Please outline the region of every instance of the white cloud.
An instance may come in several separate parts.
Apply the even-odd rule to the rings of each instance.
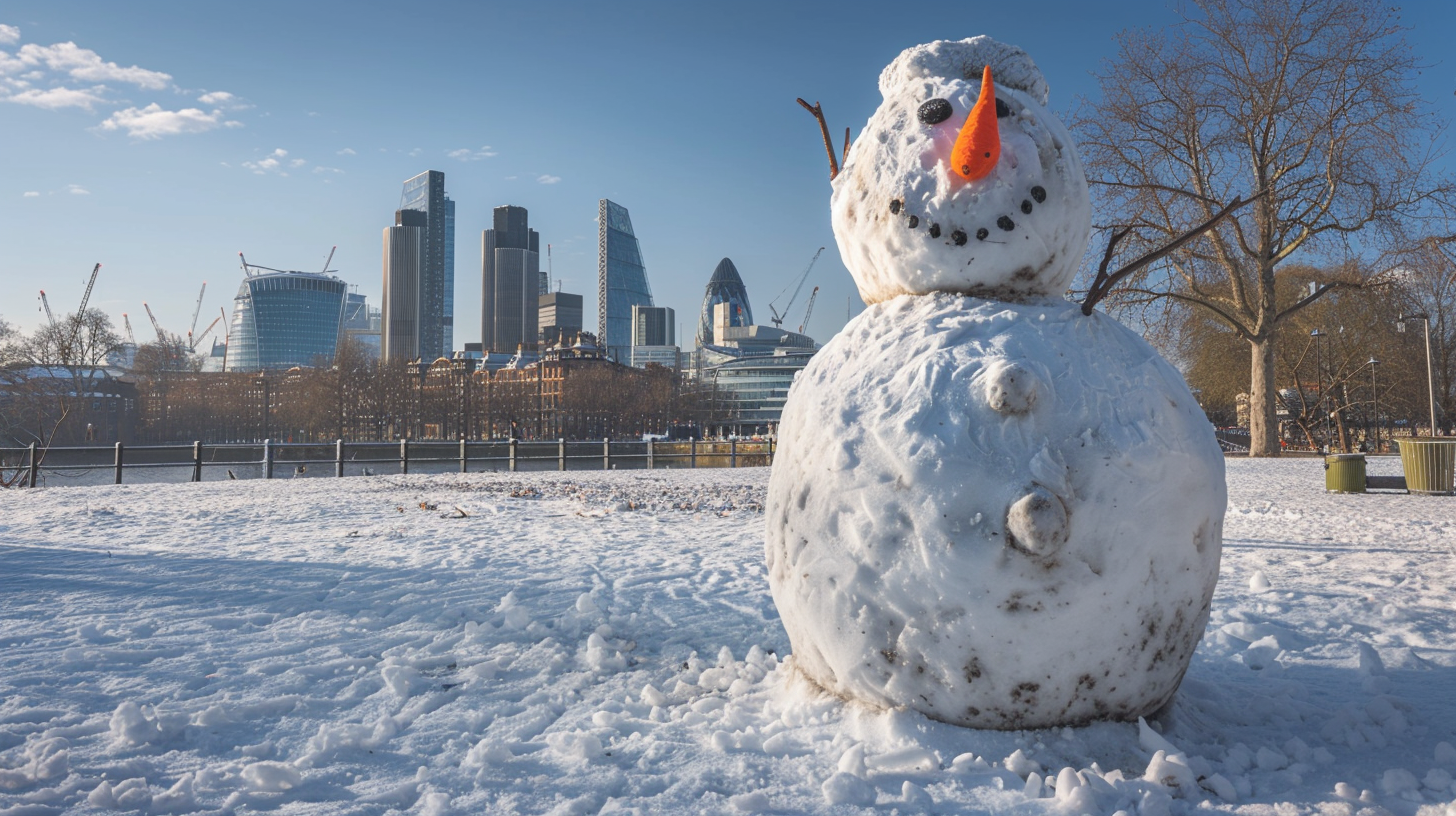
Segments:
[[[312,172],[315,174],[345,174],[342,169],[324,166],[315,166]]]
[[[543,174],[537,178],[537,182],[541,184],[554,184],[562,181],[561,177],[547,174]]]
[[[197,100],[202,104],[227,110],[244,110],[253,106],[238,99],[235,95],[225,91],[214,91],[201,94]]]
[[[13,44],[19,41],[20,35],[20,28],[13,26],[4,24],[0,24],[0,44],[6,45]]]
[[[350,148],[344,148],[344,149],[337,151],[337,155],[346,156],[351,156],[356,155],[356,151]]]
[[[446,152],[447,157],[453,158],[462,161],[475,161],[495,156],[499,154],[489,146],[483,146],[478,150],[463,148]]]
[[[67,187],[67,192],[73,195],[90,195],[90,191],[76,184],[69,184]]]
[[[90,89],[52,88],[47,90],[31,89],[3,97],[4,101],[24,104],[51,110],[55,110],[70,107],[78,107],[90,111],[93,105],[107,101],[99,93],[105,90],[103,85]]]
[[[23,197],[39,197],[40,193],[37,191],[27,191],[23,193]]]
[[[414,148],[406,154],[411,157],[418,156],[422,152],[420,148]]]
[[[131,137],[141,139],[154,139],[172,135],[207,132],[220,126],[240,127],[241,123],[224,121],[222,110],[214,110],[209,113],[196,108],[186,108],[175,111],[164,110],[155,102],[144,108],[128,108],[114,113],[99,125],[104,130],[126,130]]]
[[[270,172],[278,172],[282,175],[288,175],[281,170],[283,160],[288,156],[288,150],[278,148],[265,157],[255,162],[243,162],[242,166],[260,175]],[[295,158],[295,162],[300,161]]]
[[[28,65],[44,65],[53,70],[65,72],[75,79],[93,82],[122,82],[153,90],[166,89],[171,83],[171,75],[141,68],[137,66],[122,67],[112,62],[104,61],[96,52],[78,47],[72,41],[48,46],[41,46],[33,43],[22,46],[17,53],[19,60]]]
[[[295,167],[299,167],[303,166],[307,164],[306,160],[300,159],[294,159],[290,161],[290,166]]]

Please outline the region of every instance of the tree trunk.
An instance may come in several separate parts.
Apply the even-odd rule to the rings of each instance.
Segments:
[[[1275,369],[1273,337],[1264,336],[1250,341],[1251,351],[1251,384],[1249,400],[1250,441],[1249,452],[1250,457],[1276,457],[1281,451],[1276,413],[1275,386],[1274,375]]]

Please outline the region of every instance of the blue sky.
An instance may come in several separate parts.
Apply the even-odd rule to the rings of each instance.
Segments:
[[[92,302],[119,320],[127,311],[140,341],[152,336],[141,303],[149,302],[166,329],[185,333],[201,283],[208,282],[199,329],[231,302],[241,276],[236,252],[263,266],[318,271],[335,244],[334,270],[379,304],[381,229],[391,223],[403,180],[426,169],[444,170],[456,210],[456,346],[479,339],[479,236],[496,205],[522,205],[553,252],[554,276],[586,299],[588,329],[595,325],[597,199],[608,197],[630,209],[658,304],[674,307],[689,338],[705,284],[720,257],[731,257],[744,277],[757,318],[767,323],[769,302],[801,272],[819,246],[828,246],[785,325],[798,324],[810,286],[822,287],[808,331],[823,342],[861,307],[829,229],[827,164],[814,120],[794,103],[795,96],[821,101],[832,129],[861,128],[878,103],[877,74],[902,48],[929,40],[987,34],[1026,47],[1048,77],[1057,111],[1096,91],[1090,74],[1114,52],[1112,36],[1124,27],[1165,25],[1177,18],[1164,1],[911,4],[872,3],[258,2],[248,3],[5,1],[0,12],[0,133],[0,317],[27,330],[42,322],[36,290],[45,287],[57,312],[75,309],[93,263],[104,263]],[[1411,44],[1432,66],[1420,77],[1422,91],[1446,119],[1456,121],[1456,59],[1448,40],[1456,25],[1456,2],[1430,0],[1403,7]]]

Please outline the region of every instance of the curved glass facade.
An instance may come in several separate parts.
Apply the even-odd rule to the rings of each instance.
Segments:
[[[335,354],[342,324],[347,285],[340,279],[319,274],[288,272],[250,276],[243,281],[236,294],[226,371],[255,371],[317,365],[321,360],[331,362]]]
[[[599,203],[599,329],[603,345],[612,359],[625,363],[629,359],[633,336],[631,306],[653,306],[653,301],[639,245],[634,233],[627,209],[603,198]]]
[[[731,260],[725,257],[716,266],[707,286],[703,302],[695,341],[698,346],[714,343],[712,319],[714,306],[719,303],[728,303],[734,307],[730,311],[729,324],[733,327],[744,327],[754,324],[745,285]]]
[[[794,352],[767,356],[753,356],[727,362],[710,369],[707,373],[716,389],[719,410],[726,421],[715,422],[739,434],[772,433],[780,420],[790,387],[795,377],[808,363],[815,352]]]

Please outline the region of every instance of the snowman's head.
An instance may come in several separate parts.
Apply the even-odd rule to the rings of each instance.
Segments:
[[[1090,204],[1086,180],[1068,131],[1046,108],[1048,85],[1026,52],[983,36],[960,41],[939,41],[907,49],[881,73],[879,84],[884,100],[853,145],[843,168],[833,181],[832,222],[842,256],[867,304],[904,294],[926,294],[939,291],[1010,300],[1063,293],[1075,274],[1087,243],[1090,227]]]

